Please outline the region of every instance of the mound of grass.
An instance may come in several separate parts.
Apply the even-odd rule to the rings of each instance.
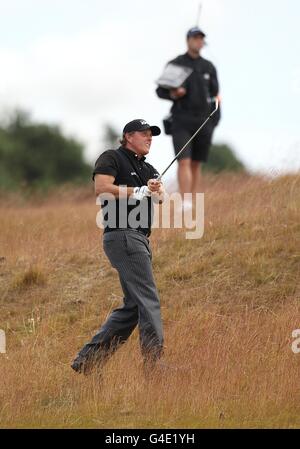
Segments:
[[[287,176],[272,180],[242,174],[228,175],[205,177],[205,232],[200,240],[185,240],[185,230],[155,229],[151,237],[155,277],[160,295],[165,337],[165,361],[180,368],[146,382],[143,376],[137,328],[126,344],[119,349],[105,368],[102,384],[97,376],[87,378],[76,375],[69,366],[78,349],[94,335],[110,311],[122,303],[122,294],[117,274],[111,267],[102,249],[101,232],[95,225],[98,208],[92,198],[77,202],[51,197],[51,202],[5,207],[1,210],[0,235],[1,258],[0,262],[0,328],[6,332],[7,358],[0,354],[0,427],[86,427],[123,428],[264,427],[299,427],[299,371],[300,355],[292,352],[292,331],[299,328],[300,304],[300,255],[298,243],[300,239],[300,176]]]

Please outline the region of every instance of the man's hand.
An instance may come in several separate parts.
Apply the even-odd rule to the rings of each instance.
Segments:
[[[155,203],[159,203],[161,204],[164,200],[164,198],[165,190],[162,182],[154,179],[148,181],[148,186],[152,193],[152,195],[151,195]]]
[[[134,198],[138,200],[142,200],[143,198],[152,196],[152,193],[156,197],[160,197],[164,192],[162,182],[155,179],[150,179],[147,184],[147,186],[137,187],[133,188],[132,198]]]
[[[148,189],[153,193],[158,192],[162,184],[162,182],[155,179],[150,179],[147,184]]]
[[[186,95],[186,89],[182,87],[178,87],[180,88],[170,90],[170,94],[171,98],[175,100],[180,98]]]
[[[135,187],[131,196],[133,198],[137,200],[141,200],[146,197],[150,197],[151,196],[151,192],[149,188],[145,185],[140,187]]]

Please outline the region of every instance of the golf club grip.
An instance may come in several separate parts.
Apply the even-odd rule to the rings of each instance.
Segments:
[[[216,104],[215,108],[207,118],[201,125],[193,135],[186,143],[181,149],[172,161],[167,167],[159,176],[157,179],[159,182],[163,176],[172,165],[177,159],[187,146],[194,138],[198,133],[205,125],[210,119],[218,109],[219,105],[219,102],[218,98],[215,98],[215,104]]]

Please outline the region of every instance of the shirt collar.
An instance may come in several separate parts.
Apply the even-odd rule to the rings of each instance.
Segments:
[[[187,51],[185,54],[191,61],[195,61],[201,59],[201,55],[199,53],[199,56],[195,58],[194,58],[191,56],[190,55]]]
[[[133,160],[143,161],[147,158],[144,156],[143,156],[139,158],[137,154],[133,151],[126,148],[122,146],[119,148],[128,154],[130,158],[134,159]]]

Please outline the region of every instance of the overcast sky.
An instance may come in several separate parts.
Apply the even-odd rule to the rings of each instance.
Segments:
[[[2,117],[12,108],[19,107],[30,111],[34,119],[59,124],[66,133],[80,139],[85,145],[87,159],[92,163],[103,149],[101,135],[103,124],[110,123],[120,131],[125,123],[135,118],[143,118],[152,124],[161,124],[172,103],[158,98],[155,93],[155,82],[167,61],[186,51],[185,32],[196,23],[199,2],[194,0],[113,0],[0,0],[0,113]],[[252,170],[271,174],[300,169],[299,103],[300,99],[300,2],[296,0],[203,0],[200,25],[207,35],[207,45],[202,54],[217,66],[221,89],[222,107],[222,120],[214,135],[214,141],[229,143],[243,162]],[[154,137],[149,161],[162,171],[173,156],[170,136]]]

